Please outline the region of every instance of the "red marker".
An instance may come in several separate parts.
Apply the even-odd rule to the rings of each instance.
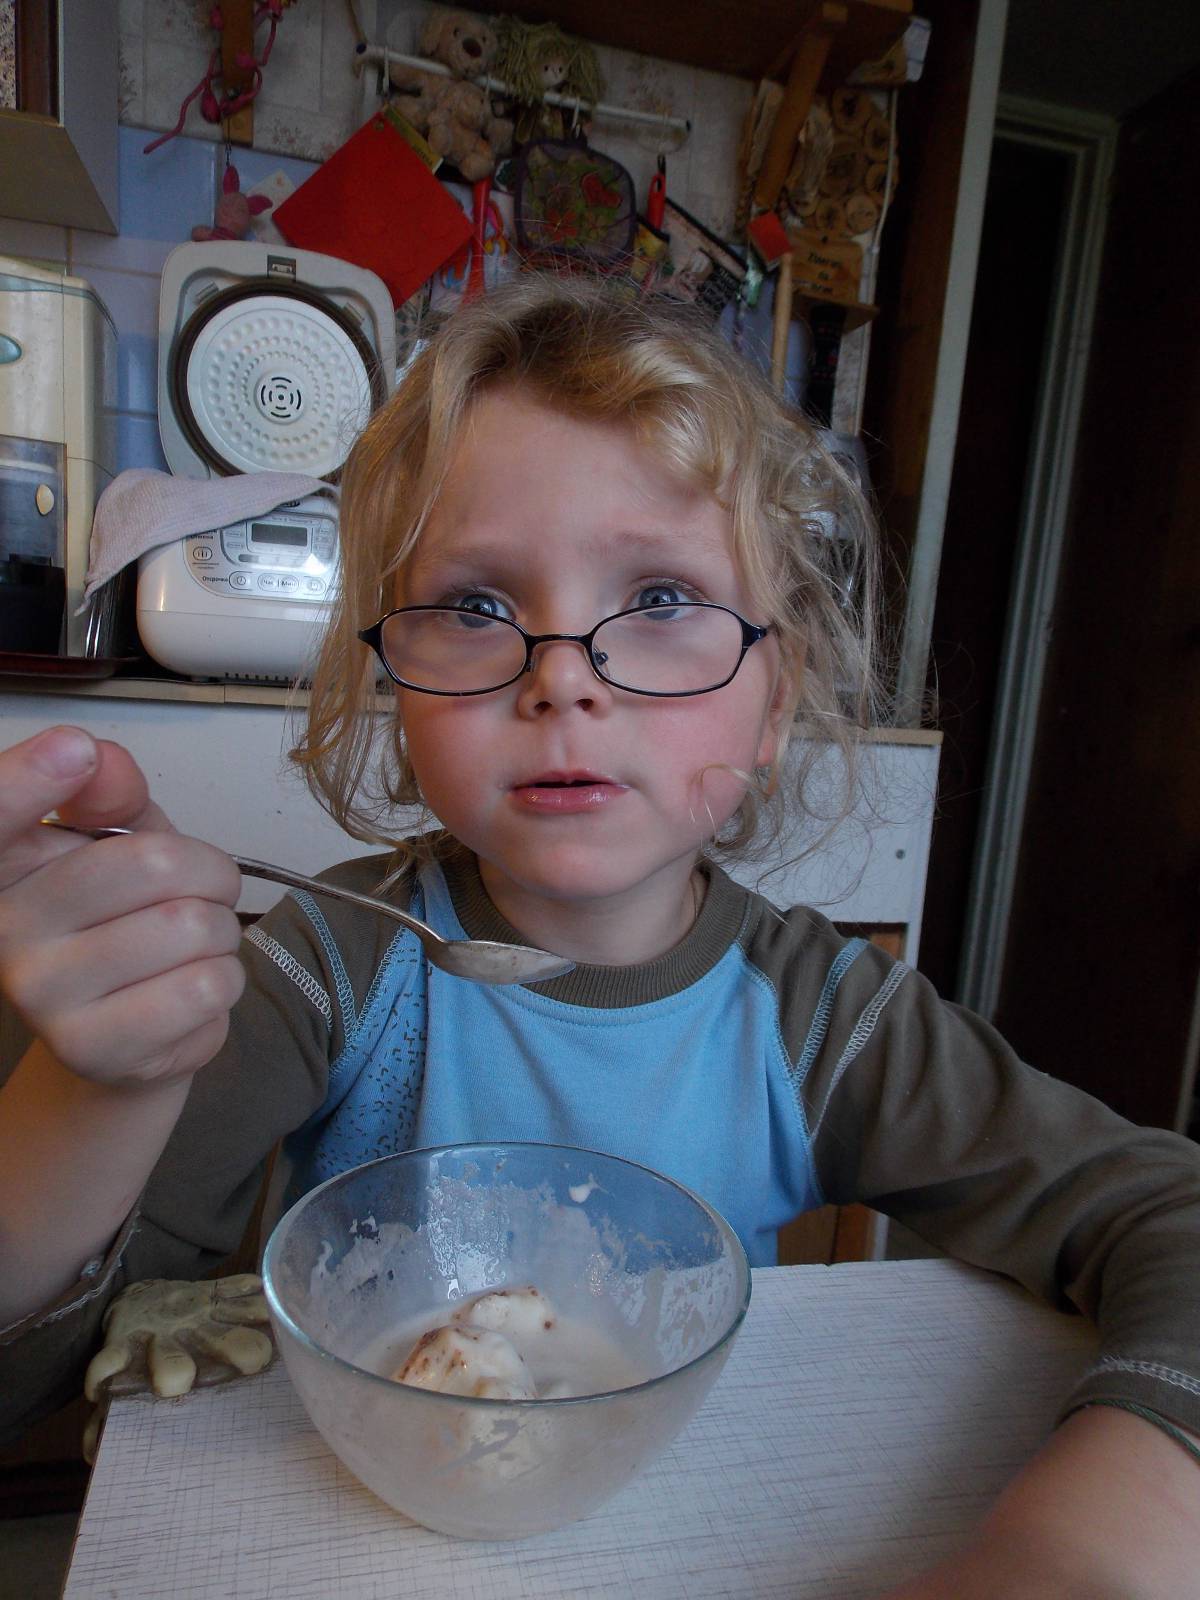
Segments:
[[[661,231],[664,217],[666,194],[665,159],[661,154],[658,158],[657,169],[649,184],[646,209],[646,220],[651,227]]]

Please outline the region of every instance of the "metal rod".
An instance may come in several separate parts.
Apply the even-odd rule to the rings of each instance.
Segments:
[[[542,97],[547,104],[610,119],[666,127],[687,134],[692,130],[690,119],[599,103],[593,105],[576,97],[548,92]],[[440,62],[395,51],[386,46],[368,45],[359,50],[358,61],[377,63],[386,71],[390,62],[413,66],[440,76],[452,77],[450,69]],[[468,80],[485,91],[511,96],[512,89],[500,80],[484,75]]]

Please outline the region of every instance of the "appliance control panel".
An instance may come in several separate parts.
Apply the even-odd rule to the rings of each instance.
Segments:
[[[323,496],[286,504],[264,515],[187,537],[182,543],[188,572],[209,594],[266,601],[325,603],[335,586],[337,573],[337,518],[335,505]]]

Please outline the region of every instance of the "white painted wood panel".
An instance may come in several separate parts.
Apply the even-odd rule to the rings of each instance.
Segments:
[[[286,758],[300,731],[299,714],[277,706],[182,703],[79,695],[0,693],[0,746],[7,747],[56,722],[71,722],[127,747],[146,773],[155,797],[180,829],[244,855],[270,860],[309,873],[374,848],[347,838],[318,805]],[[905,923],[909,959],[915,955],[925,880],[938,755],[936,744],[873,742],[864,748],[864,795],[858,809],[817,854],[794,860],[804,841],[791,829],[763,859],[736,867],[735,876],[783,906],[806,901],[839,921]],[[247,880],[239,908],[252,913],[267,909],[283,892],[272,885]],[[837,768],[831,755],[819,792],[830,793]]]

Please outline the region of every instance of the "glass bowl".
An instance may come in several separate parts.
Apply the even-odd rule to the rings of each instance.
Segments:
[[[723,1367],[750,1300],[750,1273],[745,1253],[728,1223],[693,1193],[652,1170],[608,1155],[556,1145],[509,1143],[411,1150],[347,1171],[306,1194],[277,1224],[264,1255],[263,1274],[272,1323],[288,1373],[315,1427],[353,1474],[385,1502],[427,1527],[468,1539],[520,1538],[558,1528],[601,1505],[663,1451],[696,1412]],[[531,1286],[546,1296],[571,1347],[601,1353],[599,1390],[563,1398],[500,1400],[435,1392],[392,1380],[418,1333],[448,1321],[457,1304],[493,1289]]]

